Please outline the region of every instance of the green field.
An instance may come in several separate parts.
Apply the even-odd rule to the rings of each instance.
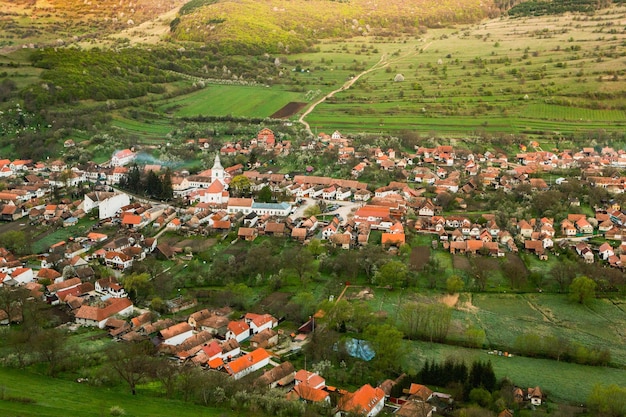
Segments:
[[[125,390],[118,388],[94,387],[87,384],[51,378],[21,370],[14,370],[0,367],[0,389],[2,393],[0,400],[0,415],[7,416],[38,417],[65,417],[69,416],[96,417],[111,415],[109,411],[113,406],[118,406],[125,410],[125,416],[145,417],[198,416],[210,417],[215,416],[237,416],[234,412],[200,406],[185,402],[156,397],[139,390],[138,396],[133,396]],[[18,400],[31,399],[28,402]]]
[[[306,102],[305,93],[287,91],[284,87],[276,86],[272,87],[260,86],[222,85],[209,84],[203,89],[193,93],[156,103],[158,110],[169,113],[173,112],[176,116],[183,117],[220,115],[242,116],[258,118],[267,118],[290,102]]]
[[[91,220],[87,218],[83,218],[75,226],[63,228],[62,227],[50,233],[49,227],[44,231],[43,235],[36,235],[38,231],[33,231],[35,238],[32,249],[34,253],[45,253],[51,245],[61,241],[67,241],[68,238],[82,236],[88,232],[92,225],[96,223],[96,220]]]
[[[470,327],[484,329],[486,337],[483,343],[484,347],[510,351],[516,354],[516,339],[521,335],[534,334],[542,338],[549,337],[557,337],[587,348],[608,348],[611,353],[611,362],[618,367],[626,367],[626,348],[624,330],[626,326],[626,301],[620,298],[595,300],[590,306],[584,306],[570,301],[565,295],[549,294],[463,293],[455,305],[447,339],[455,343],[463,343],[468,339],[464,332]],[[436,293],[414,293],[374,289],[375,298],[368,302],[374,311],[383,310],[393,322],[398,318],[397,314],[401,305],[411,299],[426,302],[440,301],[442,296]]]
[[[118,128],[126,134],[136,136],[147,142],[163,142],[166,136],[174,127],[170,121],[166,119],[162,119],[146,121],[141,121],[127,118],[120,116],[116,116],[112,122],[112,126]]]
[[[599,384],[615,384],[623,386],[626,379],[626,370],[611,368],[586,366],[543,359],[535,359],[516,356],[510,357],[501,357],[487,354],[485,350],[468,349],[446,345],[421,342],[407,342],[406,364],[411,371],[419,370],[426,360],[435,360],[442,361],[448,358],[463,360],[468,364],[475,360],[491,360],[497,379],[508,377],[517,385],[524,387],[535,386],[540,386],[542,391],[547,394],[549,399],[553,401],[562,401],[580,404],[585,402],[594,385]]]

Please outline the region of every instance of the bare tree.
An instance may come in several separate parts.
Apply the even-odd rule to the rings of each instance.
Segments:
[[[133,343],[129,345],[119,344],[107,351],[107,356],[109,365],[128,385],[133,395],[136,395],[136,386],[142,381],[149,376],[151,365],[151,356],[154,352],[154,348],[148,340],[143,342]]]

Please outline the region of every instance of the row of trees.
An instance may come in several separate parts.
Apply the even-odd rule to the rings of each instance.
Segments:
[[[146,173],[141,171],[137,165],[135,163],[130,167],[128,175],[120,180],[119,186],[132,192],[141,195],[162,200],[169,200],[173,198],[172,174],[170,169],[166,168],[162,174],[158,174],[151,170]]]
[[[519,354],[532,357],[541,357],[589,365],[598,366],[606,366],[610,364],[611,360],[611,351],[606,347],[587,347],[559,336],[544,336],[534,333],[526,333],[518,336],[514,343],[514,347]]]

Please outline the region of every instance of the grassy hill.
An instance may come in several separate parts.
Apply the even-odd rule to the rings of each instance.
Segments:
[[[383,2],[374,2],[363,0],[353,0],[348,2],[327,0],[295,1],[273,0],[268,1],[244,0],[236,2],[208,0],[195,0],[192,7],[183,8],[179,17],[172,24],[174,39],[211,43],[226,52],[241,53],[272,53],[301,51],[317,40],[325,38],[344,38],[362,35],[396,36],[400,34],[415,34],[422,28],[452,24],[476,22],[485,17],[494,9],[491,2],[481,2],[477,0],[448,0],[435,2],[427,0],[390,0]]]
[[[187,0],[136,0],[132,1],[106,0],[89,1],[79,0],[49,0],[45,1],[25,0],[12,0],[3,2],[3,20],[0,26],[0,53],[13,50],[23,46],[64,45],[78,42],[82,40],[99,38],[145,22],[181,6]]]

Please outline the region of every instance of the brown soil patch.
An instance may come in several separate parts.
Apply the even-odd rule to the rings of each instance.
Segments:
[[[189,246],[194,253],[201,252],[207,249],[216,244],[217,240],[215,239],[188,239],[175,243],[174,247],[185,250],[183,249]]]
[[[303,108],[307,105],[307,103],[301,102],[290,102],[284,106],[280,109],[271,115],[270,118],[280,119],[281,118],[286,118],[292,116],[296,114]]]
[[[458,255],[453,255],[453,268],[456,269],[465,271],[469,271],[471,270],[471,266],[469,261],[467,257],[466,256]]]
[[[416,270],[421,270],[425,267],[428,262],[430,258],[430,248],[426,246],[417,246],[412,249],[410,257],[410,265],[411,269]]]
[[[276,308],[280,306],[285,306],[289,301],[292,295],[291,293],[279,292],[275,292],[268,295],[262,299],[256,304],[255,309],[261,311],[271,311]]]

